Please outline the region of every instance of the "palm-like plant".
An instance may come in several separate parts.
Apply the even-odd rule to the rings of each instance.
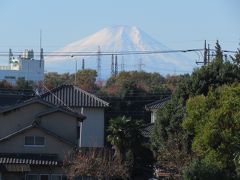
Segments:
[[[112,144],[114,149],[115,149],[115,153],[118,157],[123,158],[122,156],[124,155],[127,150],[132,150],[136,147],[141,144],[142,136],[140,130],[141,125],[142,127],[142,121],[140,120],[133,120],[124,116],[122,117],[118,117],[110,120],[110,123],[108,129],[107,128],[109,135],[107,136],[107,140]]]

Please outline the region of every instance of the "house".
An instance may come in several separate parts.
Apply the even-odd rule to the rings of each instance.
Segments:
[[[85,117],[81,114],[64,107],[60,107],[45,101],[38,97],[36,97],[31,99],[9,107],[5,108],[0,111],[0,124],[1,122],[0,131],[0,180],[24,180],[39,179],[43,180],[58,179],[67,179],[64,175],[64,171],[62,168],[63,162],[66,156],[75,149],[79,147],[81,132],[79,125],[84,121]]]
[[[153,130],[155,121],[156,121],[157,114],[157,110],[164,106],[165,103],[170,100],[170,97],[168,97],[166,98],[152,102],[152,103],[145,105],[145,108],[146,110],[151,112],[151,122],[147,124],[146,123],[142,129],[142,135],[146,138],[150,138],[151,133]]]
[[[157,111],[157,110],[163,106],[166,102],[170,100],[170,97],[168,97],[166,98],[152,102],[152,103],[146,105],[145,108],[146,110],[151,111],[151,123],[154,123],[156,119]]]
[[[55,105],[67,108],[70,108],[79,113],[83,114],[87,119],[83,122],[82,129],[82,138],[81,147],[104,147],[104,136],[105,138],[104,131],[105,122],[104,111],[109,105],[108,103],[94,95],[87,92],[74,85],[62,85],[49,91],[41,95],[41,98],[45,101]]]
[[[26,90],[14,89],[0,88],[0,110],[7,107],[18,104],[29,99],[33,98],[35,96],[35,92],[32,90]]]

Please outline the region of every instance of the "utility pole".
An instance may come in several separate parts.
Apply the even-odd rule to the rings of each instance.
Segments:
[[[210,62],[210,45],[208,43],[208,65]]]
[[[117,76],[118,72],[118,68],[117,55],[115,55],[115,70],[114,75]]]
[[[206,43],[206,39],[204,42],[204,60],[203,61],[204,65],[207,65],[207,52]]]
[[[204,48],[203,57],[203,61],[199,61],[199,63],[197,60],[196,64],[202,64],[207,65],[208,61],[207,59],[208,53],[208,51],[206,47],[206,39],[204,42]]]

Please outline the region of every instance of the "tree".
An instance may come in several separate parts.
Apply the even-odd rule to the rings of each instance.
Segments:
[[[188,133],[192,135],[193,139],[192,145],[192,149],[196,156],[201,160],[204,165],[214,167],[220,170],[226,174],[229,178],[236,177],[237,167],[234,160],[236,155],[240,153],[240,146],[239,148],[240,140],[240,94],[240,83],[229,86],[225,85],[209,92],[207,96],[198,96],[188,99],[186,109],[187,114],[182,124],[184,128]]]
[[[10,88],[10,89],[14,87],[8,82],[9,81],[3,80],[1,81],[0,82],[0,88]]]
[[[82,176],[100,179],[127,179],[129,176],[128,171],[126,167],[123,162],[119,159],[114,158],[113,155],[112,151],[108,149],[99,149],[92,148],[84,150],[79,150],[79,151],[72,154],[64,160],[64,167],[66,171],[69,178],[70,179],[74,179],[78,177],[82,177]]]
[[[188,156],[193,156],[191,146],[192,148],[192,140],[193,138],[191,133],[187,133],[182,127],[182,122],[185,117],[186,111],[186,103],[189,98],[200,95],[206,96],[211,89],[213,90],[223,85],[229,85],[240,81],[240,67],[233,63],[229,61],[221,62],[216,58],[210,64],[194,70],[191,76],[186,76],[181,80],[176,89],[172,95],[170,100],[163,108],[158,111],[158,113],[153,133],[151,137],[151,141],[152,147],[156,155],[156,157],[161,159],[161,155],[160,151],[171,149],[171,142],[177,142],[180,155],[185,153],[183,152],[187,152]],[[168,159],[172,159],[172,154],[168,154],[170,155]],[[219,54],[221,51],[219,49]]]
[[[109,125],[107,130],[109,134],[107,137],[107,139],[113,146],[116,152],[116,156],[120,157],[122,159],[125,155],[128,150],[132,150],[139,146],[141,143],[142,139],[142,135],[140,129],[140,127],[143,125],[141,120],[134,120],[127,118],[124,115],[123,117],[119,117],[110,120]]]
[[[115,151],[115,157],[118,159],[122,159],[128,169],[128,172],[132,178],[140,176],[146,178],[151,176],[152,172],[149,167],[153,162],[153,157],[152,153],[149,148],[144,145],[143,140],[142,131],[143,124],[141,120],[134,120],[129,118],[123,117],[116,117],[118,118],[111,119],[108,128],[108,133],[107,139],[113,147]]]
[[[142,72],[133,71],[129,72],[122,72],[115,77],[109,78],[107,82],[105,87],[101,90],[102,96],[104,96],[106,101],[110,103],[111,107],[106,111],[106,119],[114,118],[120,116],[125,116],[130,117],[133,119],[141,119],[145,122],[149,122],[150,116],[150,112],[146,112],[145,105],[149,103],[166,97],[170,95],[171,91],[165,86],[165,78],[157,73],[150,73]]]
[[[63,84],[73,84],[73,75],[72,75],[68,73],[60,74],[56,72],[50,72],[46,74],[45,73],[44,80],[44,84],[48,89],[52,89]]]
[[[237,64],[235,65],[240,66],[240,49],[238,49],[237,52],[233,58],[231,55],[231,58],[234,64]]]
[[[84,70],[79,70],[76,75],[76,85],[85,90],[89,92],[93,92],[96,91],[97,87],[95,83],[96,81],[97,74],[96,70],[86,69]]]
[[[32,89],[34,84],[33,81],[24,80],[26,79],[24,78],[18,78],[16,82],[16,88],[21,89]]]

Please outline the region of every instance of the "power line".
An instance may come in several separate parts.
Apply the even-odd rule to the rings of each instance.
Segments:
[[[162,50],[156,51],[117,51],[119,52],[113,51],[115,52],[109,51],[101,52],[101,56],[124,55],[132,55],[143,54],[141,55],[148,54],[155,54],[174,53],[182,53],[197,52],[201,52],[205,50],[203,49],[184,49],[186,50],[181,49],[179,50],[168,50],[160,51]],[[85,56],[99,56],[99,52],[91,51],[76,51],[72,52],[45,52],[45,57],[68,57]],[[0,56],[8,56],[9,54],[9,52],[0,52]],[[227,50],[222,50],[223,52],[230,53],[237,53],[237,51]],[[23,52],[11,52],[14,54],[20,54]],[[210,52],[214,51],[215,53],[215,49],[209,49]],[[36,52],[37,55],[35,56],[39,56],[40,52]]]

